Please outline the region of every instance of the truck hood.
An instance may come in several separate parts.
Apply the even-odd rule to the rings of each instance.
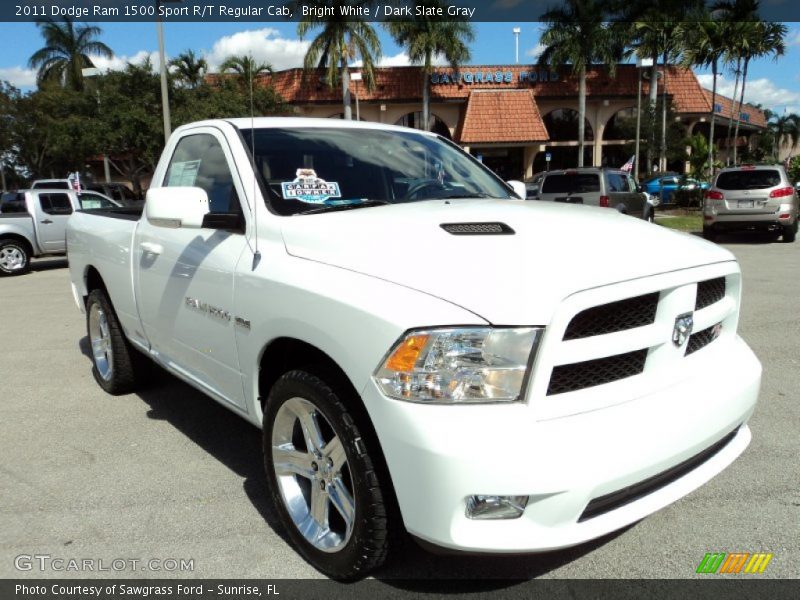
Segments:
[[[650,275],[735,259],[730,252],[696,237],[666,229],[607,209],[531,201],[457,199],[390,205],[311,215],[300,215],[283,219],[282,230],[285,246],[290,255],[339,267],[399,284],[435,296],[465,308],[495,325],[546,325],[561,300],[575,292]],[[441,224],[502,222],[515,231],[513,235],[454,235],[442,229]]]

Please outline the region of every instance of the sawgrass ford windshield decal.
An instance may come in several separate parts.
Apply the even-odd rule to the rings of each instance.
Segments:
[[[303,202],[315,204],[322,204],[332,198],[341,198],[340,185],[336,182],[328,182],[318,177],[316,173],[313,169],[298,169],[296,172],[296,178],[291,182],[283,182],[281,185],[283,198],[287,200],[297,200]]]

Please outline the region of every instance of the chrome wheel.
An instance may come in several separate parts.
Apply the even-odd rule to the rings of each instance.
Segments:
[[[11,272],[17,271],[22,269],[26,266],[27,260],[26,253],[19,247],[12,245],[6,245],[0,249],[0,266],[4,271]]]
[[[278,410],[272,430],[271,441],[272,462],[282,501],[295,527],[308,542],[323,552],[336,552],[345,546],[351,537],[355,521],[355,504],[352,479],[344,447],[330,423],[318,408],[306,399],[295,397],[286,401]]]
[[[92,351],[93,359],[98,373],[103,380],[108,381],[112,378],[113,370],[112,364],[113,352],[110,331],[106,313],[98,303],[91,304],[89,312],[89,334]]]

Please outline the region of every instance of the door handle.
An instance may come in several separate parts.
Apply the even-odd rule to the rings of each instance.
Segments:
[[[53,222],[53,221],[49,219],[44,219],[46,220],[39,221],[43,224],[52,224]]]
[[[140,247],[144,253],[155,255],[160,255],[163,251],[163,247],[159,244],[152,243],[148,242],[144,242],[140,244]]]

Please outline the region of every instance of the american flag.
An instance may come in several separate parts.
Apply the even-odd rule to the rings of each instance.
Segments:
[[[621,168],[622,171],[631,172],[633,168],[635,160],[635,156],[634,154]]]

